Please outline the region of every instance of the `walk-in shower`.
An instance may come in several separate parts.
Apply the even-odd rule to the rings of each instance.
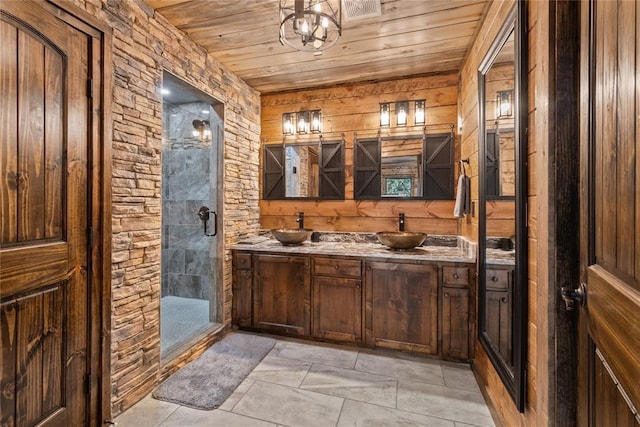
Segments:
[[[219,244],[222,240],[222,230],[218,230],[222,213],[218,207],[218,200],[222,201],[221,185],[223,130],[223,109],[220,102],[165,72],[163,82],[162,214],[161,303],[160,323],[161,339],[161,353],[163,357],[203,334],[218,326],[218,297],[221,273]]]

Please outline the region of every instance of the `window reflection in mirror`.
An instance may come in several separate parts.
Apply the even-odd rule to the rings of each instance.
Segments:
[[[390,141],[385,141],[382,143],[381,156],[381,197],[418,197],[422,196],[422,183],[423,179],[422,166],[422,153],[423,139],[406,139],[408,140]]]

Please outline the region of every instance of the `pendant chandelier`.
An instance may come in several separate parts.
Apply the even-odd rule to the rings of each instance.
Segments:
[[[280,0],[280,42],[297,50],[313,52],[319,54],[336,43],[341,35],[341,0]]]

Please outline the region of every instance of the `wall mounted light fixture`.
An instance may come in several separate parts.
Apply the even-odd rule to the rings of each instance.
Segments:
[[[496,106],[496,118],[503,118],[512,117],[513,113],[513,90],[510,89],[508,90],[497,91]]]
[[[282,134],[286,136],[289,135],[313,133],[322,133],[322,117],[321,110],[307,110],[295,113],[293,112],[282,113]]]
[[[414,124],[417,125],[424,125],[425,123],[425,116],[426,118],[425,109],[425,100],[416,100],[414,104],[415,108],[414,109]]]
[[[203,140],[207,140],[211,139],[210,121],[206,120],[199,120],[197,119],[192,121],[192,124],[194,128],[192,135],[196,138]]]
[[[380,103],[380,126],[383,127],[389,127],[390,125],[390,104],[388,103]]]
[[[400,101],[395,103],[396,115],[396,125],[400,127],[401,126],[407,126],[408,111],[409,101]]]
[[[283,135],[294,135],[295,133],[295,128],[293,120],[293,114],[291,113],[284,113],[282,116],[282,131]]]
[[[322,131],[321,110],[313,110],[311,111],[310,112],[310,131],[313,133],[319,133]]]
[[[297,121],[297,133],[300,134],[304,134],[309,133],[310,129],[310,124],[309,111],[301,111],[296,114]]]

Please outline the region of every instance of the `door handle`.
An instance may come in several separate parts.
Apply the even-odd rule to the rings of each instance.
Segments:
[[[573,311],[576,307],[576,303],[584,307],[586,304],[586,300],[587,296],[586,291],[586,283],[580,283],[578,287],[574,288],[569,286],[565,286],[561,288],[561,295],[565,305],[566,311]]]
[[[203,221],[204,230],[204,234],[211,237],[217,235],[217,213],[205,206],[203,206],[199,209],[198,214],[199,218]],[[213,215],[214,219],[214,225],[213,230],[214,230],[212,234],[208,233],[208,229],[207,225],[211,214]]]

